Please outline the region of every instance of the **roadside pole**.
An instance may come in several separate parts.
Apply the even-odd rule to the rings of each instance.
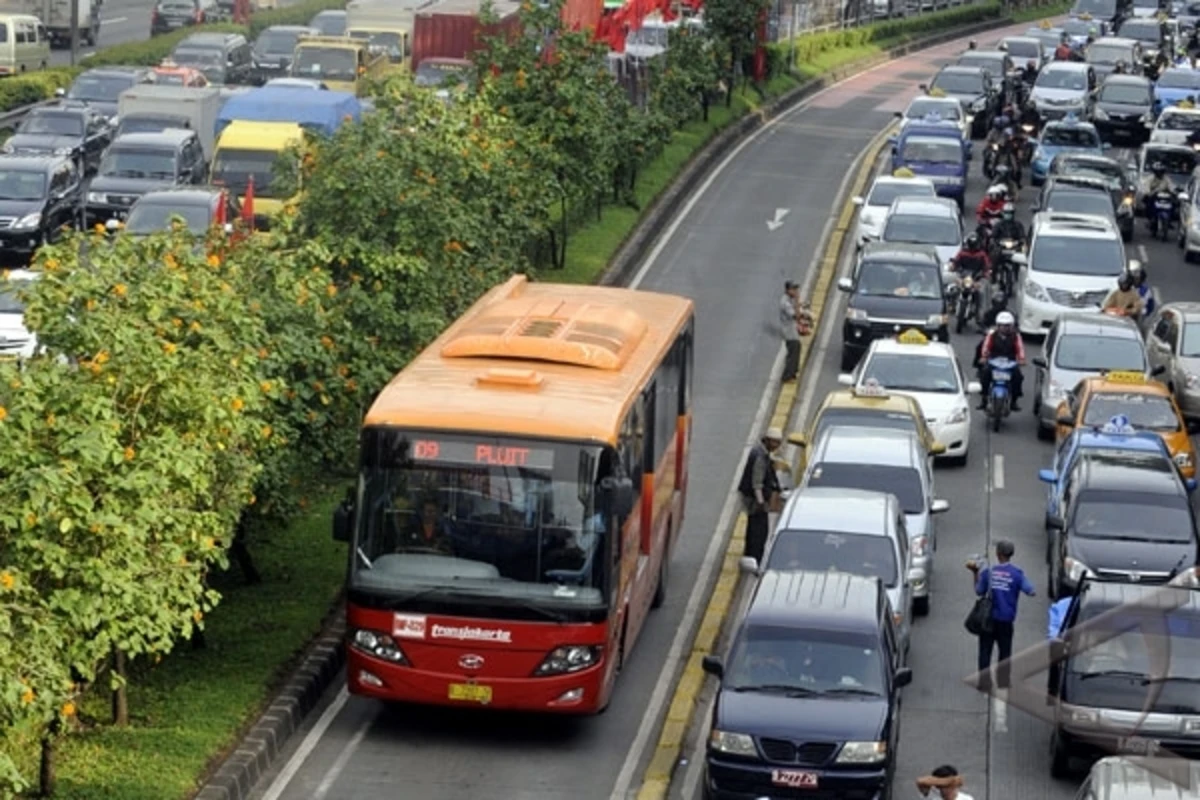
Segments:
[[[77,65],[79,53],[80,36],[79,25],[80,21],[79,17],[80,13],[80,0],[70,0],[70,63],[72,67]],[[95,13],[95,8],[93,4],[93,13]]]

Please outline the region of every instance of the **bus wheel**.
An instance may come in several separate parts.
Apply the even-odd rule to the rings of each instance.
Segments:
[[[651,608],[654,609],[660,608],[665,601],[668,581],[668,554],[664,552],[658,573],[658,577],[656,589],[652,599]]]

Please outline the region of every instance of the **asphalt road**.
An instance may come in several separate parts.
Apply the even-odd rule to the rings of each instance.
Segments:
[[[831,89],[777,122],[746,146],[681,215],[659,254],[647,266],[641,288],[691,295],[697,304],[696,426],[685,532],[673,560],[667,602],[650,619],[622,675],[609,711],[598,717],[579,720],[387,707],[377,702],[344,697],[340,679],[324,698],[324,711],[310,715],[308,735],[294,737],[290,749],[256,789],[261,800],[376,800],[380,797],[457,798],[484,796],[586,800],[619,796],[617,781],[643,764],[654,741],[651,722],[674,665],[666,665],[672,638],[703,609],[688,601],[731,492],[733,480],[779,349],[776,310],[784,279],[802,279],[820,245],[835,194],[864,146],[901,110],[938,65],[965,47],[965,40],[902,59]],[[982,700],[967,692],[942,691],[947,675],[964,675],[972,662],[961,623],[970,589],[943,576],[933,616],[921,623],[913,657],[919,678],[908,694],[907,738],[925,739],[905,751],[905,777],[953,755],[970,775],[983,775],[986,758]],[[988,440],[980,435],[971,468],[942,478],[942,493],[959,502],[946,523],[938,559],[947,565],[982,547],[989,518],[980,488]],[[1023,419],[1004,434],[1027,451],[1022,466],[1012,468],[1014,483],[1037,491],[1032,418]],[[780,228],[767,229],[778,208],[788,210]],[[981,45],[1027,27],[981,36]],[[833,384],[834,373],[821,369],[821,391]],[[1041,503],[1038,495],[1022,512],[1031,519]],[[963,741],[979,741],[976,749],[961,751]],[[938,757],[939,746],[960,748]]]
[[[974,411],[969,462],[965,468],[939,467],[935,475],[937,496],[950,500],[951,510],[939,519],[932,614],[915,622],[910,660],[915,682],[904,691],[895,797],[914,796],[913,781],[942,763],[954,764],[966,778],[965,790],[978,800],[1071,800],[1083,776],[1060,782],[1049,777],[1049,726],[1013,708],[1007,710],[1007,732],[995,732],[988,701],[962,681],[975,671],[976,640],[965,632],[962,623],[973,600],[971,578],[963,566],[968,557],[986,552],[996,539],[1009,539],[1017,545],[1014,561],[1028,573],[1039,595],[1021,600],[1014,645],[1015,652],[1045,641],[1047,615],[1044,515],[1046,490],[1037,477],[1038,470],[1051,464],[1052,444],[1037,441],[1032,406],[1032,368],[1026,367],[1026,394],[1021,410],[995,435],[985,426],[982,412]],[[1199,268],[1186,264],[1175,244],[1152,241],[1141,220],[1127,249],[1129,256],[1144,261],[1163,302],[1200,299]],[[836,389],[845,298],[842,294],[823,317],[827,328],[817,336],[819,367],[806,377],[812,400],[797,411],[810,413],[829,390]],[[689,751],[689,764],[672,796],[698,798],[703,750],[696,746]],[[972,212],[985,187],[977,158],[973,163],[967,205]],[[961,363],[969,367],[978,335],[951,337]],[[1030,202],[1037,190],[1025,186],[1017,216],[1028,227]],[[1028,358],[1041,353],[1041,340],[1026,341]],[[850,259],[843,259],[841,275],[849,275]],[[1040,675],[1029,683],[1045,686]],[[1128,151],[1114,150],[1119,160]]]
[[[155,0],[106,0],[100,13],[101,25],[100,33],[95,47],[88,47],[81,44],[79,55],[80,60],[100,49],[126,43],[141,41],[149,38],[150,13],[155,4]],[[69,49],[51,51],[51,66],[67,66],[71,64],[71,54]]]

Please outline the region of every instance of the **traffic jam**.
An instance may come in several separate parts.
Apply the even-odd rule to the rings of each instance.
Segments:
[[[855,203],[854,250],[836,284],[838,300],[813,338],[817,391],[797,430],[770,429],[747,461],[741,487],[750,521],[741,571],[751,584],[725,646],[703,660],[714,696],[705,726],[699,794],[707,798],[880,798],[906,793],[901,698],[919,688],[923,664],[939,676],[926,695],[954,691],[947,679],[976,691],[989,722],[917,772],[917,791],[945,798],[991,796],[1110,798],[1200,798],[1200,687],[1200,535],[1194,510],[1200,406],[1200,303],[1192,263],[1200,249],[1200,66],[1194,59],[1200,3],[1134,0],[1079,0],[1067,19],[969,47],[930,75],[889,133],[878,168]],[[983,509],[984,544],[975,549],[946,513],[959,504]],[[779,495],[765,546],[754,546],[749,530],[773,491]],[[986,767],[955,766],[973,737],[985,741]],[[983,499],[941,489],[977,475],[986,483]],[[947,674],[947,643],[963,653],[964,672]],[[774,463],[774,482],[753,467],[758,456]],[[941,600],[956,592],[969,601],[946,610]],[[789,445],[799,466],[781,456]]]

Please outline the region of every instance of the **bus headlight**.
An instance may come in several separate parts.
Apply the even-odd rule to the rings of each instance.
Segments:
[[[601,647],[593,646],[569,645],[559,647],[551,651],[535,671],[535,676],[547,676],[573,673],[593,666],[599,662],[602,651]]]
[[[350,641],[352,647],[366,654],[397,664],[406,664],[407,660],[399,646],[390,636],[382,632],[366,629],[356,629]]]

